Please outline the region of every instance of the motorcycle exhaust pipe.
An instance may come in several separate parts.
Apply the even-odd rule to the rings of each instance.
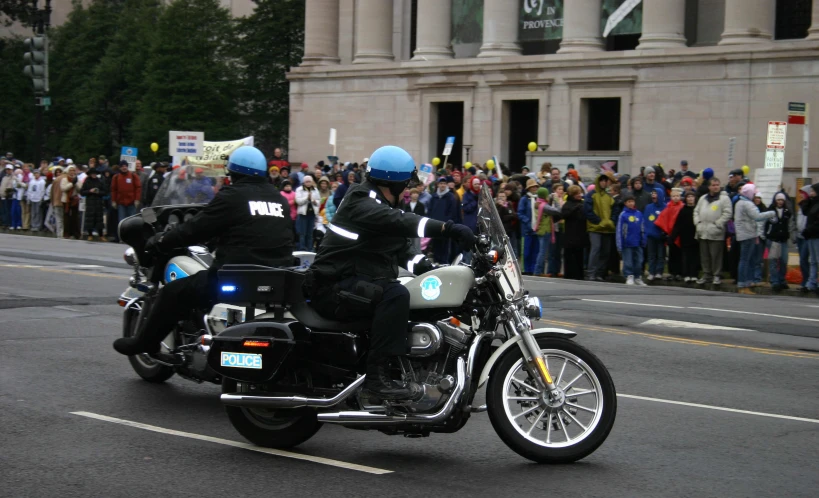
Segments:
[[[230,394],[222,394],[220,398],[221,402],[226,405],[249,408],[265,408],[269,409],[284,408],[290,409],[307,407],[314,408],[325,408],[332,407],[342,402],[353,393],[357,391],[365,379],[365,374],[359,377],[337,395],[332,398],[309,398],[298,396],[275,397],[247,395],[238,393]]]
[[[452,393],[444,405],[437,413],[429,414],[389,415],[378,413],[354,411],[349,411],[330,413],[318,413],[316,419],[320,422],[346,425],[371,424],[382,424],[386,425],[399,424],[436,424],[444,421],[449,417],[463,393],[466,386],[466,375],[465,362],[461,357],[457,359],[457,383]]]

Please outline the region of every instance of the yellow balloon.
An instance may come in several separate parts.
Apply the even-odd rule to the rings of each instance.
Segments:
[[[486,165],[487,169],[492,170],[495,168],[495,164],[494,160],[490,159],[486,162]]]
[[[528,150],[531,152],[533,152],[537,150],[537,144],[534,142],[530,142],[528,145]]]
[[[464,169],[468,169],[468,168],[472,167],[472,163],[468,161],[465,163],[464,164]]]
[[[441,162],[440,158],[436,157],[435,156],[432,160],[432,165],[437,167]]]
[[[156,142],[152,143],[151,143],[150,147],[152,151],[156,153],[158,151],[159,147],[158,143],[154,143]]]
[[[743,165],[741,169],[744,175],[748,175],[750,172],[750,167],[747,165]]]

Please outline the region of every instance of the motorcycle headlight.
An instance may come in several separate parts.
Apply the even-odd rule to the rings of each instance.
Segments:
[[[527,297],[524,302],[524,312],[527,317],[532,318],[536,318],[538,319],[542,317],[542,309],[540,301],[538,297]]]
[[[125,252],[123,256],[124,261],[130,266],[134,266],[138,263],[138,259],[136,254],[133,248],[129,247]]]

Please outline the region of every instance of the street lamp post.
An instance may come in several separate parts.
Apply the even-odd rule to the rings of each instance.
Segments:
[[[465,150],[465,162],[469,162],[470,160],[470,149],[474,146],[465,144],[464,143],[463,147]]]

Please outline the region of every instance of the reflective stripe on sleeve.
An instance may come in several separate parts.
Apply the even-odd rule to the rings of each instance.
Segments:
[[[381,201],[377,198],[377,194],[376,192],[371,190],[369,194],[369,197],[374,199],[378,204],[381,204]]]
[[[335,233],[343,237],[353,240],[357,240],[359,237],[359,235],[334,225],[331,223],[328,224],[328,228]]]
[[[430,218],[424,217],[423,217],[419,223],[417,229],[417,234],[419,238],[423,238],[424,237],[424,233],[425,227]]]
[[[415,264],[419,263],[424,257],[424,255],[423,254],[419,254],[415,256],[414,255],[413,259],[409,260],[407,265],[407,269],[410,273],[414,273],[414,268]]]

